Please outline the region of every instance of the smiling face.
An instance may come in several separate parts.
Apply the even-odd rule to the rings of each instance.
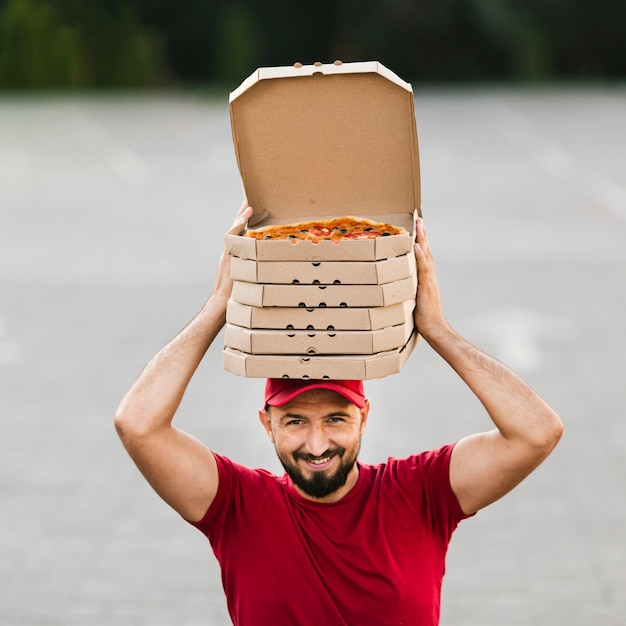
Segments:
[[[359,477],[356,462],[369,411],[369,402],[361,410],[335,391],[317,389],[304,392],[282,407],[270,407],[259,412],[259,417],[275,447],[279,459],[301,495],[318,501],[331,502],[339,500],[351,490]]]

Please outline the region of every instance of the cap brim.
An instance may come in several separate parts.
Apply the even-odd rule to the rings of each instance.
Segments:
[[[344,386],[335,384],[331,381],[320,381],[303,386],[281,391],[272,396],[267,402],[270,406],[282,407],[299,395],[308,391],[318,389],[324,389],[336,392],[341,395],[359,408],[364,408],[366,400],[364,396]]]

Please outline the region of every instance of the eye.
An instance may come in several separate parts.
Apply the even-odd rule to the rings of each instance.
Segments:
[[[343,417],[335,416],[333,416],[328,418],[328,421],[333,424],[343,423],[345,421]]]
[[[303,422],[303,420],[299,419],[291,419],[286,422],[287,427],[288,426],[298,426],[302,424]]]

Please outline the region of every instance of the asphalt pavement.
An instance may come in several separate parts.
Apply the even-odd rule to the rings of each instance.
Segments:
[[[211,101],[194,94],[167,94],[0,96],[0,623],[4,626],[221,626],[229,624],[218,569],[206,539],[156,497],[126,455],[115,434],[112,420],[116,405],[148,359],[194,315],[209,294],[223,236],[243,198],[232,145],[226,98]],[[451,543],[443,593],[442,626],[620,626],[626,623],[626,91],[623,85],[532,89],[415,89],[422,180],[422,204],[449,321],[467,338],[510,365],[531,383],[562,416],[566,433],[553,455],[514,492],[460,525]],[[373,407],[361,455],[364,461],[377,462],[446,443],[491,426],[481,406],[454,374],[422,341],[400,374],[366,384]],[[217,450],[242,463],[279,470],[273,450],[256,418],[264,381],[237,377],[222,370],[220,336],[200,368],[180,409],[178,424]]]

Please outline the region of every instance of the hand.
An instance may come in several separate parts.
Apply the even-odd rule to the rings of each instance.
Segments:
[[[227,232],[227,234],[233,234],[238,235],[242,233],[245,227],[245,225],[253,213],[253,209],[245,199],[237,213],[234,221],[232,226]]]
[[[416,240],[414,246],[414,252],[417,264],[418,285],[416,296],[416,306],[414,314],[416,329],[427,340],[437,330],[447,325],[442,309],[438,282],[436,278],[433,259],[422,218],[416,220]]]
[[[222,297],[227,300],[230,296],[232,289],[232,281],[230,277],[230,256],[226,251],[225,244],[218,264],[217,275],[213,295]],[[250,206],[246,199],[242,204],[236,215],[232,226],[226,234],[237,235],[242,233],[248,220],[253,215],[253,210]]]

